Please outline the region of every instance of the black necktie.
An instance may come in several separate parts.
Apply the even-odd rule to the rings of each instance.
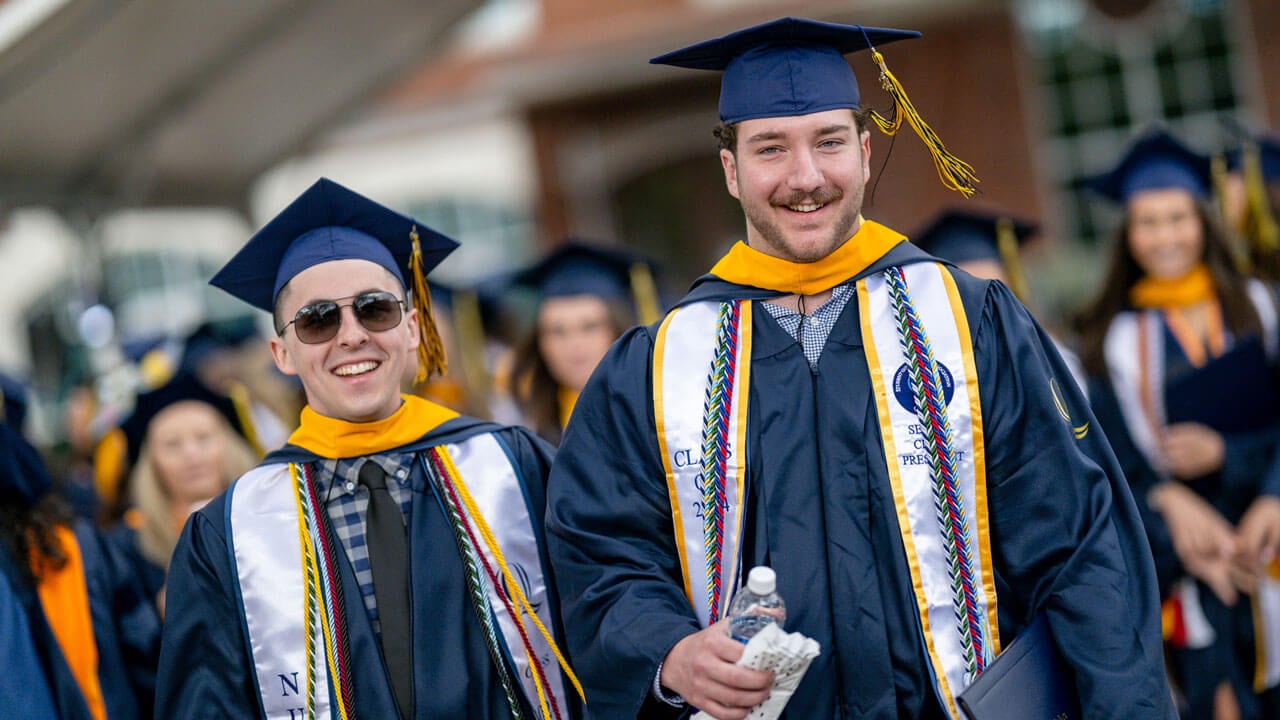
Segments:
[[[406,530],[403,513],[387,489],[385,472],[375,461],[369,460],[359,470],[359,480],[369,491],[369,503],[366,519],[366,540],[381,631],[381,645],[395,699],[402,718],[412,718],[412,678],[409,597],[407,575],[408,564]]]

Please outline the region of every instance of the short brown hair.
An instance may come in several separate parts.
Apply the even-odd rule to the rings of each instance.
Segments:
[[[727,150],[736,155],[737,143],[737,133],[738,123],[728,123],[720,122],[713,128],[712,132],[718,143],[718,150]],[[852,109],[858,134],[860,135],[867,130],[867,122],[870,110]]]

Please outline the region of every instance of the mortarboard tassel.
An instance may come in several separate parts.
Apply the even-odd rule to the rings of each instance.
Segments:
[[[662,317],[656,286],[648,264],[644,262],[636,262],[631,265],[630,272],[630,284],[637,313],[637,318],[640,325],[650,325]]]
[[[410,260],[410,269],[412,276],[414,306],[418,310],[420,339],[418,347],[418,366],[414,381],[414,385],[421,385],[435,373],[443,374],[447,369],[447,363],[444,347],[435,325],[431,311],[431,301],[423,267],[423,262],[418,232],[415,225],[410,232],[412,243],[412,254]]]
[[[1234,265],[1240,273],[1247,275],[1252,274],[1252,262],[1249,256],[1247,245],[1248,241],[1237,229],[1228,227],[1226,213],[1227,183],[1228,171],[1226,157],[1219,153],[1212,157],[1210,163],[1210,173],[1215,195],[1214,208],[1223,227],[1228,229],[1226,245]]]
[[[227,390],[227,395],[232,402],[238,419],[243,430],[243,436],[259,460],[266,454],[266,450],[263,446],[259,437],[252,413],[252,400],[247,387],[238,381],[232,381]]]
[[[479,301],[475,291],[457,290],[454,294],[452,318],[457,336],[457,346],[461,354],[462,370],[465,385],[469,397],[475,399],[477,405],[486,408],[490,385],[489,373],[485,357],[485,342],[483,322]]]
[[[924,120],[911,102],[903,86],[888,69],[882,56],[868,41],[867,45],[871,51],[873,60],[880,69],[881,88],[889,92],[895,103],[893,117],[889,118],[872,109],[870,115],[881,131],[890,136],[896,135],[904,118],[923,141],[933,157],[940,178],[944,186],[960,193],[966,198],[972,197],[977,191],[976,185],[979,181],[970,165],[947,151],[939,136]]]
[[[1246,192],[1246,204],[1245,229],[1255,251],[1261,256],[1266,256],[1280,251],[1280,229],[1268,201],[1265,181],[1262,170],[1260,154],[1256,143],[1248,142],[1242,152],[1242,163]]]
[[[1028,286],[1020,258],[1017,236],[1012,221],[1004,217],[997,219],[996,228],[997,245],[1002,264],[1007,275],[1009,288],[1025,306],[1030,298]]]

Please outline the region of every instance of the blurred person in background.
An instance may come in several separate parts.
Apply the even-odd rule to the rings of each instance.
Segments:
[[[1280,637],[1280,598],[1266,568],[1280,546],[1280,483],[1263,479],[1274,452],[1278,423],[1275,363],[1278,338],[1275,290],[1241,275],[1230,258],[1224,233],[1209,210],[1209,161],[1163,131],[1152,131],[1132,145],[1114,170],[1092,179],[1089,186],[1125,210],[1098,298],[1078,316],[1083,361],[1092,379],[1090,398],[1142,511],[1165,602],[1165,634],[1171,649],[1171,671],[1185,698],[1189,718],[1279,718],[1280,670],[1256,664]]]
[[[30,675],[23,688],[28,698],[0,695],[0,713],[8,717],[49,717],[66,719],[119,720],[151,717],[160,639],[160,622],[125,561],[85,519],[75,519],[60,498],[51,492],[52,481],[37,451],[9,423],[0,423],[0,572],[13,596],[0,599],[10,618],[6,630],[30,632],[28,639],[0,633],[0,643],[6,647],[1,685]],[[39,660],[35,665],[23,664],[22,657],[33,649]],[[23,707],[43,708],[47,712],[19,713]],[[14,616],[12,602],[16,599],[23,616]],[[57,709],[47,713],[50,703]]]
[[[993,209],[982,211],[953,208],[941,212],[927,226],[910,236],[912,242],[925,251],[979,278],[1000,281],[1025,305],[1030,304],[1030,293],[1020,256],[1020,246],[1038,233],[1038,227],[1032,223],[1014,218],[1007,213]],[[1081,391],[1087,391],[1087,380],[1078,356],[1054,337],[1055,346]]]
[[[538,297],[533,327],[526,339],[516,350],[513,369],[514,393],[525,424],[550,443],[558,444],[583,387],[612,344],[623,332],[638,322],[641,306],[651,321],[657,317],[656,301],[633,295],[633,267],[649,278],[647,287],[652,288],[652,266],[623,252],[571,240],[536,263],[513,275],[512,284],[535,290]]]
[[[180,374],[162,387],[139,396],[134,411],[121,426],[135,455],[126,487],[132,506],[125,514],[122,522],[109,531],[109,537],[134,569],[145,592],[164,616],[164,583],[172,553],[188,516],[225,490],[231,482],[257,464],[260,457],[251,447],[245,437],[251,434],[232,400],[213,391],[192,375]]]
[[[1280,281],[1280,223],[1277,219],[1277,212],[1280,208],[1280,137],[1264,135],[1245,137],[1241,147],[1226,157],[1227,171],[1217,186],[1219,203],[1229,229],[1238,233],[1243,241],[1242,258],[1243,269],[1255,277],[1274,284]]]

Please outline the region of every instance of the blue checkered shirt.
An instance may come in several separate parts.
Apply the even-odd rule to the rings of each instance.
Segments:
[[[319,495],[325,499],[325,505],[335,533],[343,546],[354,571],[369,616],[375,633],[380,633],[371,567],[366,542],[366,513],[369,503],[369,491],[360,484],[358,478],[360,469],[367,460],[378,463],[386,473],[388,491],[408,518],[412,496],[410,481],[415,453],[391,453],[335,460],[326,459],[318,462],[316,482]]]
[[[831,298],[807,317],[795,310],[764,301],[763,306],[787,333],[798,340],[812,369],[816,369],[819,358],[831,331],[856,289],[852,283],[846,283],[833,288]]]

